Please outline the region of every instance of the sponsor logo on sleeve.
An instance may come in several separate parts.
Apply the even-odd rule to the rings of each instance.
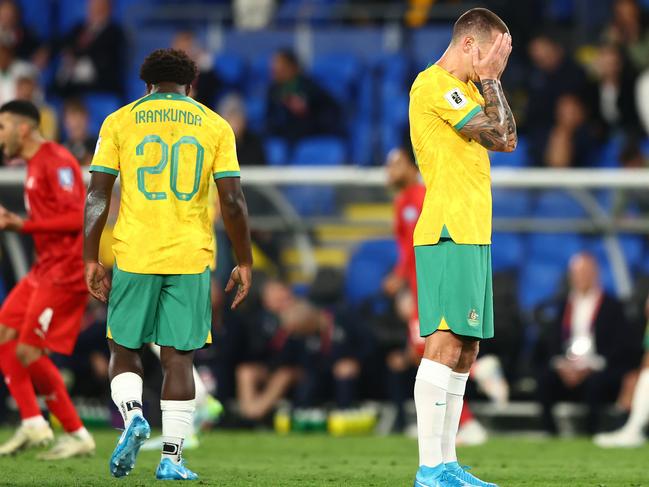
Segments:
[[[74,184],[74,177],[73,173],[72,168],[68,167],[62,167],[57,170],[59,184],[62,189],[66,191],[72,191]]]
[[[454,109],[460,109],[464,107],[467,103],[467,99],[465,95],[461,91],[459,88],[455,88],[447,92],[444,96],[453,110]]]

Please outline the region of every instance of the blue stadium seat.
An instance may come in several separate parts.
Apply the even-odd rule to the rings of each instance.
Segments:
[[[284,139],[276,137],[271,137],[266,140],[264,146],[266,158],[269,165],[277,166],[278,165],[287,165],[289,161],[289,150],[287,142]]]
[[[626,260],[632,272],[636,272],[642,269],[644,262],[645,246],[645,238],[639,235],[621,234],[619,237],[621,247]]]
[[[246,97],[246,112],[248,124],[254,131],[263,132],[265,127],[266,102],[264,98],[254,97]]]
[[[301,185],[297,186],[287,186],[282,189],[282,192],[291,205],[296,211],[300,215],[304,217],[323,216],[329,216],[335,213],[336,209],[335,191],[333,187],[325,186],[312,186]]]
[[[296,165],[325,165],[327,166],[340,165],[346,162],[346,150],[344,142],[340,138],[327,136],[320,136],[304,139],[297,144],[292,159],[291,164]]]
[[[51,0],[18,0],[24,23],[38,36],[42,39],[47,39],[51,37],[53,20],[52,4]]]
[[[519,137],[518,145],[515,151],[510,153],[502,152],[490,152],[489,156],[491,165],[493,167],[524,167],[530,164],[527,156],[528,152],[528,147],[526,139],[523,137]]]
[[[494,272],[499,272],[516,270],[524,263],[525,251],[523,238],[520,234],[511,233],[495,232],[492,236],[492,264]]]
[[[373,163],[373,140],[374,135],[373,126],[371,120],[358,120],[351,126],[349,140],[351,151],[351,160],[355,165],[366,166]]]
[[[450,25],[429,27],[413,30],[408,43],[410,47],[415,65],[416,71],[423,70],[430,63],[436,61],[443,53],[447,47],[452,34],[452,29]]]
[[[620,153],[623,147],[624,141],[622,137],[614,137],[604,144],[597,152],[597,156],[595,162],[595,167],[606,168],[615,168],[620,166],[620,161],[619,159]]]
[[[122,106],[122,102],[121,98],[115,95],[100,93],[92,93],[84,96],[83,98],[90,115],[90,129],[91,133],[98,134],[101,126],[106,116],[118,109]]]
[[[230,87],[238,87],[245,78],[245,62],[239,55],[232,53],[221,53],[216,55],[214,61],[214,69],[222,81]]]
[[[353,305],[358,305],[366,299],[373,297],[381,293],[383,279],[394,266],[397,258],[397,247],[394,240],[384,240],[367,241],[360,244],[354,251],[347,265],[345,283],[345,295],[349,303]]]
[[[377,46],[383,45],[386,36],[385,29],[378,27],[370,27],[350,26],[336,27],[333,26],[322,29],[313,29],[311,32],[313,55],[317,57],[318,55],[334,52],[343,52],[355,55],[360,60],[365,63],[372,63],[376,62],[377,58],[383,56],[384,52],[382,49],[377,49]]]
[[[71,29],[84,20],[86,16],[87,2],[79,0],[58,0],[58,24],[57,26],[58,34],[67,34]]]
[[[568,218],[582,218],[586,216],[586,212],[583,208],[570,194],[565,191],[557,190],[548,190],[541,193],[538,197],[535,205],[534,216],[541,217]]]
[[[537,262],[543,264],[556,265],[565,269],[571,257],[577,253],[587,249],[587,244],[580,235],[567,233],[533,233],[528,236],[528,241],[527,260]]]
[[[355,94],[355,89],[360,77],[361,67],[360,63],[355,55],[344,52],[323,54],[315,56],[310,70],[312,75],[322,87],[341,103],[349,103]]]
[[[560,293],[562,281],[565,276],[566,271],[565,267],[555,264],[538,262],[533,259],[529,259],[521,269],[519,277],[519,303],[524,311],[532,311],[539,303],[552,297]]]
[[[492,189],[493,217],[516,218],[525,217],[531,215],[532,202],[530,194],[526,190],[500,189]]]
[[[390,88],[384,85],[382,97],[382,112],[380,126],[382,150],[384,157],[392,149],[402,144],[403,138],[408,122],[408,111],[409,101],[407,91],[399,90]],[[385,93],[390,90],[390,94]]]

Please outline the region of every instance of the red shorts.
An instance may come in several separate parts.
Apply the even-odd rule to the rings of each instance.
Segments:
[[[0,308],[0,324],[18,330],[18,342],[27,344],[41,349],[68,355],[72,353],[79,333],[88,298],[87,292],[71,291],[59,286],[51,286],[38,281],[28,275],[18,283],[9,294]]]

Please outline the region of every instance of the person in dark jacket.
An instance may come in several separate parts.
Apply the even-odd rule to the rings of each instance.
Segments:
[[[619,300],[603,291],[600,284],[597,261],[591,254],[581,253],[572,257],[569,266],[569,295],[558,303],[558,312],[555,319],[548,323],[539,341],[536,356],[540,364],[538,383],[539,400],[543,408],[543,420],[546,431],[554,435],[558,430],[552,413],[553,406],[560,400],[571,400],[585,404],[588,408],[587,423],[588,432],[592,434],[598,431],[600,407],[608,401],[614,401],[620,388],[623,375],[633,368],[633,332],[625,317],[623,307]]]
[[[307,136],[338,133],[341,125],[339,106],[331,96],[327,93],[313,80],[303,73],[295,54],[287,50],[280,50],[274,55],[271,65],[271,74],[272,82],[269,88],[267,96],[266,128],[269,134],[285,138],[292,142],[296,141]]]
[[[237,156],[240,165],[266,165],[266,158],[263,143],[261,137],[249,128],[245,108],[242,98],[235,94],[231,94],[224,97],[220,102],[218,112],[230,125],[235,135]]]
[[[56,88],[62,96],[77,95],[81,92],[94,91],[113,93],[119,96],[123,94],[122,81],[124,77],[124,53],[126,45],[125,37],[121,27],[111,19],[112,6],[110,0],[89,0],[87,19],[74,27],[61,41],[60,48],[62,57],[56,80]]]

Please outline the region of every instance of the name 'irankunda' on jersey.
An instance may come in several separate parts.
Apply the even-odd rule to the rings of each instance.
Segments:
[[[231,128],[218,114],[187,96],[173,93],[153,93],[125,106],[108,116],[102,125],[95,153],[90,170],[121,176],[121,205],[114,233],[113,253],[119,269],[134,273],[157,274],[193,274],[201,272],[214,261],[214,240],[211,221],[208,214],[208,195],[212,179],[239,176],[234,135]]]

